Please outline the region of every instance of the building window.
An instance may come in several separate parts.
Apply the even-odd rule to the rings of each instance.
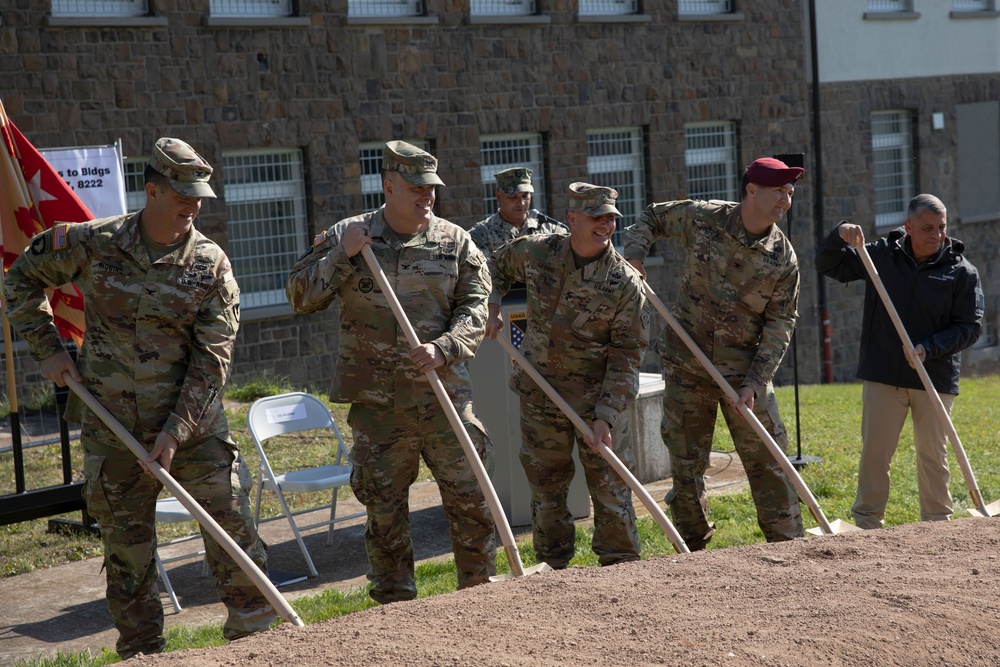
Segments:
[[[285,286],[288,271],[296,260],[306,249],[308,230],[305,201],[302,152],[297,148],[224,153],[225,199],[229,233],[229,254],[241,291],[241,306],[245,309],[286,303]]]
[[[872,153],[874,180],[874,195],[877,227],[896,226],[904,222],[909,202],[914,195],[913,144],[910,113],[906,111],[890,111],[886,112],[876,112],[871,115]]]
[[[911,12],[911,0],[868,0],[867,5],[867,11],[874,13]]]
[[[125,17],[144,16],[149,13],[148,0],[52,0],[52,15],[62,17]]]
[[[732,4],[731,0],[679,0],[678,7],[678,13],[682,15],[695,15],[718,14],[728,13],[732,12]]]
[[[494,175],[503,170],[514,167],[526,167],[532,170],[532,183],[534,190],[532,197],[532,207],[546,214],[545,203],[544,172],[542,139],[540,134],[487,135],[481,138],[481,179],[483,186],[483,212],[486,217],[498,211],[498,205],[495,195],[497,183]]]
[[[585,15],[604,16],[633,14],[637,12],[637,0],[579,0],[579,15]]]
[[[385,17],[408,16],[420,16],[424,13],[422,0],[348,0],[348,17]]]
[[[685,136],[685,164],[688,186],[688,195],[690,199],[709,200],[739,201],[739,182],[742,175],[737,160],[736,126],[733,121],[687,123],[684,128]]]
[[[990,11],[994,10],[994,4],[995,0],[953,0],[953,11],[961,12],[978,11]]]
[[[955,116],[957,153],[955,182],[958,190],[957,212],[961,223],[1000,220],[1000,190],[997,186],[1000,181],[1000,102],[993,100],[984,102],[955,105]]]
[[[614,128],[587,131],[588,175],[592,184],[615,188],[619,194],[616,204],[623,217],[619,219],[612,240],[613,244],[620,248],[623,244],[624,227],[632,224],[646,204],[645,185],[643,133],[641,128]]]
[[[123,166],[126,195],[126,209],[128,213],[133,213],[138,211],[145,207],[146,199],[144,183],[144,173],[145,167],[149,160],[142,158],[125,159]]]
[[[360,145],[359,160],[361,168],[361,188],[363,200],[363,208],[365,212],[373,211],[381,207],[384,203],[381,171],[384,142],[368,142]],[[404,140],[425,151],[429,151],[429,145],[427,141],[417,140]]]
[[[211,17],[283,17],[292,16],[292,0],[211,0],[209,9]]]
[[[470,0],[470,14],[473,16],[496,16],[519,15],[531,15],[535,14],[535,4],[534,0]]]

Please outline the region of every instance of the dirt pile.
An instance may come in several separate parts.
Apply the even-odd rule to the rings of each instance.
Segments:
[[[879,665],[1000,665],[1000,519],[969,519],[909,526],[659,558],[607,568],[574,568],[378,608],[302,628],[287,626],[217,648],[135,658],[126,665],[202,667],[242,665],[296,667],[317,665],[525,666],[604,665]]]

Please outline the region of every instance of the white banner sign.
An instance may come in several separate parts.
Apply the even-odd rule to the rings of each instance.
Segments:
[[[127,213],[123,170],[119,152],[114,145],[92,147],[66,148],[39,151],[89,209],[97,219]]]

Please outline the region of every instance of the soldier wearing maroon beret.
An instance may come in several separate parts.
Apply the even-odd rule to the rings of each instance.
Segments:
[[[783,449],[787,449],[787,436],[779,415],[771,381],[788,347],[796,320],[800,277],[797,259],[790,242],[776,224],[789,209],[796,184],[805,171],[772,158],[759,158],[747,168],[742,181],[740,202],[682,200],[651,204],[626,231],[624,255],[645,276],[644,261],[652,243],[659,238],[677,238],[685,252],[683,279],[672,313],[717,368]],[[661,434],[670,454],[673,487],[666,499],[679,532],[691,550],[705,549],[716,528],[708,519],[709,505],[703,478],[709,462],[717,410],[720,403],[739,456],[745,468],[757,511],[759,524],[768,542],[787,540],[804,535],[798,497],[777,462],[734,405],[722,400],[721,390],[672,329],[667,327],[658,343],[666,383]]]

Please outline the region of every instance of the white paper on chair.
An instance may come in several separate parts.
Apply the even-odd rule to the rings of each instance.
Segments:
[[[293,406],[287,406],[275,408],[266,408],[266,415],[268,423],[279,423],[299,420],[307,418],[306,410],[304,405],[300,403]]]

